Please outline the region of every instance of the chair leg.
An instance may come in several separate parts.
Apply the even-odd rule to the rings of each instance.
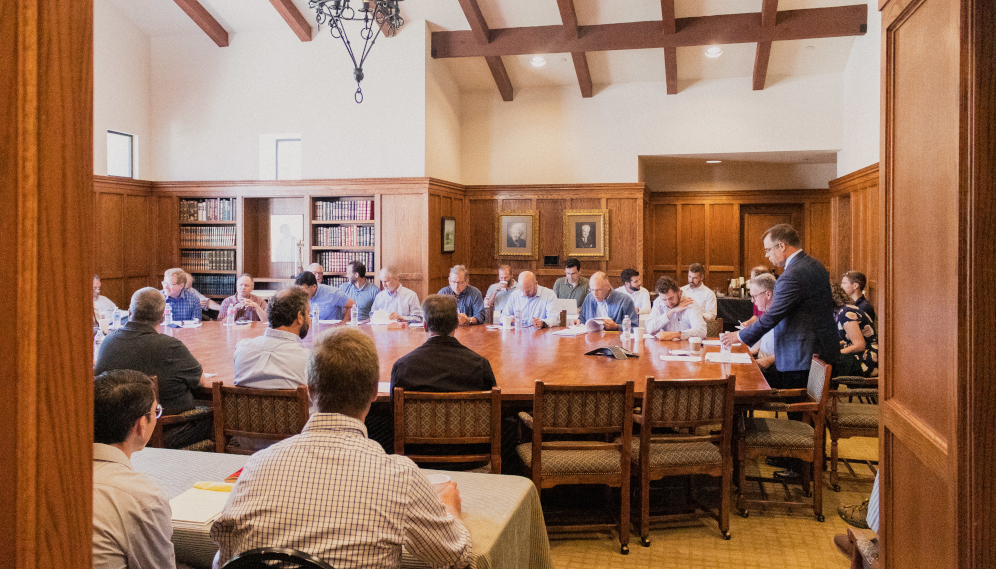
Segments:
[[[724,539],[730,540],[731,536],[729,529],[729,517],[732,470],[732,461],[728,461],[724,468],[721,484],[721,498],[719,522],[719,526]]]
[[[824,516],[822,512],[823,466],[824,451],[821,449],[816,452],[816,456],[812,467],[813,477],[813,484],[814,514],[817,520],[821,522],[825,520]]]
[[[840,491],[838,468],[838,461],[839,457],[838,452],[838,439],[831,430],[831,458],[830,462],[831,468],[831,485],[836,493]]]
[[[813,470],[812,464],[808,462],[802,462],[801,483],[803,491],[806,497],[812,496],[812,492],[810,488],[811,473]]]
[[[630,537],[630,526],[631,522],[630,517],[630,476],[627,474],[622,481],[620,491],[620,517],[619,528],[620,536],[621,554],[628,554],[629,550],[628,546]]]
[[[738,469],[739,473],[738,480],[738,496],[737,507],[741,516],[745,518],[749,515],[746,507],[745,488],[746,482],[744,453],[741,448],[738,453]]]
[[[640,526],[641,544],[645,547],[649,547],[650,543],[649,534],[650,525],[649,516],[649,501],[650,487],[649,472],[645,473],[641,472],[640,489],[641,499]]]

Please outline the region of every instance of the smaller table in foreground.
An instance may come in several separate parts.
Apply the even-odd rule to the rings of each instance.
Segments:
[[[516,476],[425,470],[425,474],[442,473],[449,475],[458,486],[462,500],[463,522],[470,532],[473,540],[473,560],[471,566],[477,568],[513,569],[529,567],[544,568],[551,567],[549,544],[538,493],[530,480]],[[132,455],[132,466],[160,485],[170,499],[189,489],[198,481],[221,481],[242,467],[248,456],[147,448]],[[217,548],[210,538],[209,525],[203,531],[174,530],[173,540],[177,560],[198,567],[210,567]],[[404,550],[401,565],[407,568],[429,567]]]

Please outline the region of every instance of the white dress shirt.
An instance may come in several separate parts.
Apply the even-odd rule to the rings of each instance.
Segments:
[[[617,288],[617,290],[628,295],[632,299],[639,314],[648,314],[652,307],[649,292],[646,288],[642,287],[638,290],[634,292],[630,292],[625,285],[624,285]]]
[[[297,335],[286,331],[267,328],[262,336],[241,341],[236,345],[234,366],[235,386],[269,389],[294,389],[302,385],[307,385],[306,370],[310,351],[302,345],[301,340]]]
[[[690,297],[694,300],[701,310],[703,319],[707,321],[712,321],[716,319],[717,313],[717,299],[714,291],[703,284],[698,287],[693,289],[690,284],[681,287],[682,295]]]
[[[557,297],[551,289],[537,285],[536,294],[530,298],[526,297],[521,288],[514,291],[509,297],[502,314],[507,315],[515,315],[516,311],[521,311],[522,321],[521,325],[527,327],[533,325],[533,317],[542,320],[548,327],[559,326],[559,313],[554,312],[553,304]]]
[[[672,314],[666,305],[663,295],[655,300],[650,314],[646,322],[646,329],[647,333],[655,334],[660,331],[681,332],[681,339],[687,339],[694,336],[705,338],[707,333],[707,328],[700,309],[696,303],[681,311]]]
[[[386,290],[380,291],[376,296],[371,309],[371,312],[378,310],[384,310],[390,313],[395,312],[399,315],[407,320],[416,310],[421,308],[417,294],[413,291],[400,284],[397,289],[392,293]]]
[[[117,306],[110,299],[105,296],[101,295],[94,303],[94,309],[98,314],[103,315],[107,312],[116,310]]]

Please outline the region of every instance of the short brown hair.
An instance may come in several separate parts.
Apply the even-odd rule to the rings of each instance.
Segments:
[[[862,273],[857,271],[849,271],[842,276],[848,279],[848,281],[859,286],[859,289],[863,292],[865,289],[867,284],[867,280],[866,276]]]
[[[426,330],[441,335],[447,336],[453,333],[458,326],[459,322],[457,312],[457,306],[456,297],[449,295],[430,295],[423,301],[422,308],[425,320]]]
[[[267,305],[267,314],[270,328],[278,328],[293,325],[299,314],[308,315],[309,297],[307,292],[299,286],[294,286],[277,292]]]
[[[679,292],[680,288],[675,280],[668,276],[661,276],[658,280],[655,286],[655,289],[658,294],[664,294],[671,291]]]
[[[700,263],[693,263],[689,266],[688,273],[695,273],[700,275],[704,275],[705,270],[704,266]]]
[[[314,344],[308,361],[307,374],[309,390],[321,413],[339,413],[354,417],[366,410],[376,394],[379,377],[379,362],[376,348],[372,339],[355,328],[337,327],[319,337]]]
[[[772,242],[780,242],[792,247],[799,247],[801,242],[799,234],[793,226],[789,224],[783,223],[774,226],[767,230],[762,237],[768,236]]]

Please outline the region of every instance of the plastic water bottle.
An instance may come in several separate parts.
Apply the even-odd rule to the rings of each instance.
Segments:
[[[105,338],[104,333],[98,328],[94,336],[94,363],[96,361],[100,346]]]
[[[350,325],[359,326],[359,314],[358,305],[354,304],[350,312]]]
[[[521,308],[520,310],[515,310],[515,327],[517,330],[521,330],[526,327],[523,321],[523,316]]]
[[[632,333],[631,326],[631,319],[627,314],[624,318],[622,325],[621,339],[624,341],[629,339]]]
[[[230,306],[227,313],[225,325],[229,326],[233,326],[235,323],[236,309],[234,306]]]
[[[168,302],[165,307],[164,326],[169,327],[173,323],[172,312],[171,306]]]

